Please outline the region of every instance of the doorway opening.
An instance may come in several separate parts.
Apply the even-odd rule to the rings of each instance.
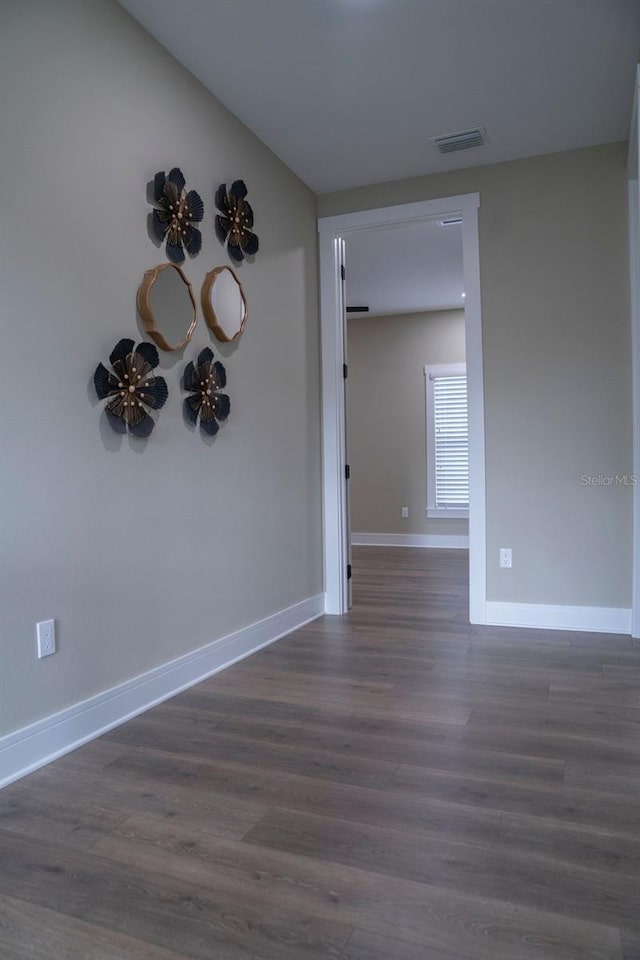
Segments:
[[[455,220],[462,237],[464,321],[469,430],[468,458],[469,462],[469,618],[472,623],[486,623],[486,567],[484,429],[482,338],[477,212],[480,196],[472,194],[328,217],[319,220],[322,348],[323,362],[323,448],[324,554],[326,613],[344,614],[349,606],[350,541],[346,444],[345,379],[347,373],[345,341],[345,247],[351,239],[357,245],[359,235],[408,227],[428,229],[445,221]]]

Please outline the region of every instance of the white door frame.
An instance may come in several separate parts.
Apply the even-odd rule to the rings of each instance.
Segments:
[[[486,516],[483,364],[478,222],[479,193],[379,208],[318,219],[321,312],[323,425],[323,480],[324,570],[327,614],[344,614],[348,607],[347,574],[347,550],[345,456],[345,412],[343,382],[344,347],[344,308],[341,279],[340,240],[355,232],[458,216],[462,218],[467,379],[468,383],[470,500],[469,517],[470,585],[469,616],[471,623],[486,623]]]
[[[640,70],[640,65],[636,72],[629,144],[628,167],[629,209],[629,241],[630,263],[632,371],[633,434],[633,475],[640,478],[640,265]],[[633,546],[632,601],[632,636],[640,638],[640,485],[633,486]]]

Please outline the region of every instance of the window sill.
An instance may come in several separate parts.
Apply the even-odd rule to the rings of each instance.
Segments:
[[[469,515],[468,508],[426,508],[425,515],[427,518],[452,519],[468,519]]]

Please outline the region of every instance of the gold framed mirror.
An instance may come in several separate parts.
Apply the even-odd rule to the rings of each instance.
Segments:
[[[247,321],[247,302],[241,282],[232,268],[226,265],[214,268],[206,274],[201,291],[201,302],[204,320],[220,342],[230,342],[239,338],[243,332]]]
[[[166,262],[146,271],[137,293],[137,307],[146,332],[158,347],[166,351],[180,351],[190,341],[197,322],[197,305],[191,284],[180,267],[172,263]]]

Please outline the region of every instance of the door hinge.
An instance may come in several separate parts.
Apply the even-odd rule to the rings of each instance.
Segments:
[[[348,378],[348,365],[345,363],[343,363],[343,378],[346,379]]]
[[[350,467],[347,463],[345,466],[345,479],[348,480],[350,479]]]
[[[341,279],[344,281],[346,278],[346,272],[344,264],[341,264],[340,267],[341,275]]]
[[[351,564],[348,564],[347,567],[347,580],[350,580],[352,575],[352,569]]]

